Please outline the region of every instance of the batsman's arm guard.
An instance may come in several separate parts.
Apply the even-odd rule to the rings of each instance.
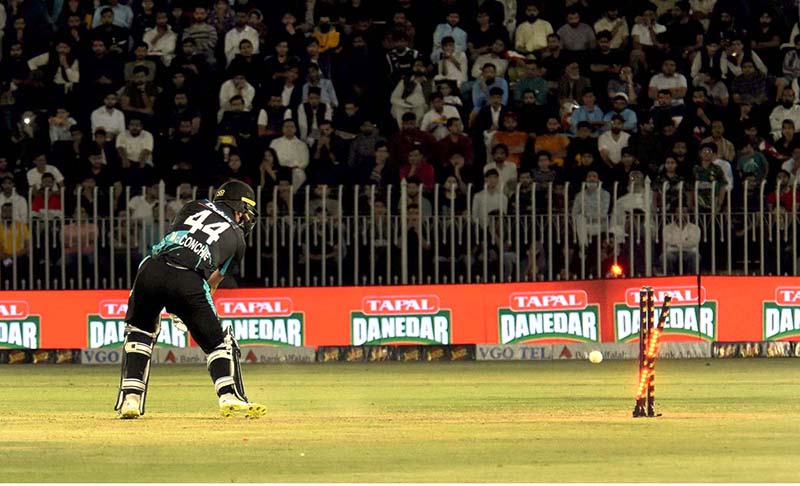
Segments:
[[[150,372],[151,357],[160,329],[160,322],[154,333],[147,332],[129,324],[125,328],[125,339],[123,350],[120,380],[115,408],[116,412],[121,409],[125,394],[131,392],[141,394],[139,415],[144,415],[146,398]]]

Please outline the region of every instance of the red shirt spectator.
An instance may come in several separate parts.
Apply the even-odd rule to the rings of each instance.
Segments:
[[[409,153],[407,160],[409,161],[400,168],[400,178],[403,180],[412,176],[418,178],[426,190],[433,190],[436,179],[433,166],[424,160],[420,146],[414,146]]]

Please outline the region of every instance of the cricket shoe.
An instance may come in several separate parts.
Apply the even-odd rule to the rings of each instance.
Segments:
[[[119,413],[120,419],[136,419],[140,417],[140,407],[141,395],[133,393],[127,393],[125,397]]]
[[[242,416],[246,418],[255,419],[262,417],[266,412],[266,408],[264,405],[242,401],[233,394],[227,393],[219,397],[220,412],[223,417],[228,418],[232,418],[238,416]]]

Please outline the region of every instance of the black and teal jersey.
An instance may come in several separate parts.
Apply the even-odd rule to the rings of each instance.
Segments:
[[[169,233],[157,244],[152,247],[151,257],[181,267],[197,271],[207,280],[214,271],[219,270],[224,275],[233,262],[241,259],[245,250],[245,242],[243,232],[236,222],[231,210],[223,205],[217,205],[207,200],[198,200],[187,203],[176,216],[171,225]]]

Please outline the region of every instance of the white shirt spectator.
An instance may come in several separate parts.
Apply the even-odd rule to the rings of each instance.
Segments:
[[[771,113],[769,118],[770,124],[770,133],[775,141],[781,137],[781,130],[783,121],[787,119],[792,120],[796,127],[800,127],[800,105],[795,103],[788,109],[780,105],[776,106]]]
[[[448,118],[456,118],[461,119],[459,112],[455,107],[448,105],[444,105],[441,113],[436,112],[433,108],[426,113],[423,118],[420,127],[422,131],[430,132],[438,142],[449,135],[449,131],[446,126]]]
[[[673,222],[663,227],[663,236],[667,251],[668,253],[689,252],[696,253],[701,237],[701,230],[696,224],[689,222],[685,223],[682,227]]]
[[[77,58],[74,59],[69,68],[62,70],[59,66],[59,69],[56,69],[53,78],[54,84],[65,85],[67,89],[71,89],[73,84],[80,82],[79,62]],[[28,62],[28,67],[31,71],[42,68],[49,63],[50,53],[44,53],[30,59]]]
[[[741,66],[729,61],[729,59],[726,51],[723,52],[720,58],[720,68],[723,79],[733,79],[742,74]],[[757,53],[751,50],[749,54],[757,70],[761,71],[765,75],[769,74],[767,68]]]
[[[498,57],[494,54],[490,53],[486,53],[478,57],[473,65],[471,72],[472,77],[479,81],[482,73],[482,69],[485,64],[489,63],[494,65],[496,69],[496,78],[504,78],[508,67],[508,60]]]
[[[305,173],[305,169],[309,163],[309,148],[303,141],[296,137],[290,139],[284,136],[274,139],[269,146],[276,151],[280,166],[292,168],[292,181],[293,191],[297,191],[306,178]]]
[[[126,155],[130,161],[144,162],[144,164],[153,167],[152,156],[154,142],[152,134],[146,130],[142,130],[138,136],[131,135],[130,131],[126,130],[117,137],[116,142],[116,148],[124,148]],[[141,161],[142,151],[148,151],[149,153],[146,160]]]
[[[176,33],[172,31],[171,26],[167,25],[167,31],[164,35],[157,39],[159,31],[155,28],[148,29],[143,35],[143,40],[148,46],[148,56],[157,56],[161,58],[163,64],[168,68],[175,56],[176,45],[178,37]]]
[[[723,159],[716,159],[713,163],[719,167],[722,171],[725,176],[726,180],[726,190],[729,194],[733,190],[733,186],[734,182],[732,168],[731,164],[727,161]]]
[[[130,30],[133,24],[134,16],[132,9],[127,4],[118,3],[112,6],[108,4],[97,7],[92,18],[92,28],[96,27],[101,24],[101,12],[106,8],[111,8],[113,12],[113,24]]]
[[[627,147],[630,136],[627,132],[622,131],[618,134],[619,138],[615,139],[612,132],[610,130],[603,133],[598,139],[598,150],[602,153],[607,150],[609,159],[615,164],[619,163],[622,156],[621,152],[623,148]]]
[[[319,129],[316,116],[312,116],[310,120],[309,119],[306,111],[305,104],[298,106],[297,113],[297,118],[299,134],[300,138],[310,144],[313,142],[309,140],[309,136],[316,136]],[[330,104],[320,103],[317,109],[323,111],[323,117],[325,120],[332,121],[333,117],[333,110]]]
[[[256,93],[255,88],[246,81],[244,81],[244,87],[240,92],[234,84],[234,80],[230,79],[223,83],[220,89],[219,94],[220,113],[219,115],[220,119],[223,112],[231,110],[230,99],[236,95],[241,95],[244,100],[244,111],[250,111],[252,108],[252,103]]]
[[[72,117],[68,117],[63,124],[50,124],[49,129],[49,135],[51,144],[62,141],[71,141],[72,139],[70,128],[78,123]]]
[[[658,90],[667,89],[683,88],[685,89],[688,87],[686,78],[681,74],[675,73],[671,76],[667,76],[662,73],[659,73],[651,78],[649,87],[653,87]],[[684,104],[683,98],[678,96],[677,100],[673,95],[672,105],[675,106]]]
[[[652,47],[655,45],[654,40],[651,38],[649,29],[645,26],[639,23],[635,23],[630,34],[637,42],[643,46]],[[667,30],[665,26],[657,23],[653,24],[653,30],[656,35],[664,33]]]
[[[437,63],[439,74],[434,79],[436,80],[443,79],[455,81],[460,88],[462,83],[467,81],[468,77],[468,61],[465,53],[461,52],[455,52],[454,56],[460,67],[457,67],[453,61],[448,59],[443,59]],[[445,70],[447,71],[445,75]]]
[[[250,41],[253,46],[253,54],[259,54],[259,36],[258,31],[246,24],[244,28],[240,31],[235,27],[228,31],[225,36],[224,50],[228,66],[238,53],[240,53],[239,45],[241,41],[246,39]]]
[[[57,167],[47,164],[46,164],[42,173],[35,166],[26,173],[28,185],[35,190],[39,188],[41,184],[42,175],[46,173],[52,174],[58,186],[63,186],[64,177]]]
[[[12,213],[14,221],[27,222],[28,210],[28,206],[25,199],[14,191],[10,196],[6,196],[3,192],[0,192],[0,207],[6,204],[12,204]]]
[[[148,201],[145,195],[140,194],[131,198],[129,204],[130,216],[132,220],[145,221],[153,221],[153,210],[159,199],[155,199],[151,202]]]
[[[472,211],[473,221],[484,226],[487,224],[487,215],[494,211],[499,211],[507,215],[508,199],[499,186],[490,193],[487,188],[475,194],[472,201]]]
[[[542,19],[537,19],[536,22],[532,23],[526,21],[519,24],[516,30],[515,37],[515,48],[519,51],[528,53],[541,50],[547,47],[547,35],[554,33],[553,27],[549,22]]]
[[[497,171],[499,175],[498,180],[498,188],[506,194],[512,193],[516,187],[518,176],[517,165],[507,160],[500,166],[494,161],[486,164],[483,169],[484,174],[489,170],[493,169]]]
[[[606,30],[613,33],[610,45],[612,49],[619,49],[629,36],[630,34],[628,25],[625,17],[619,16],[615,21],[611,21],[609,18],[604,16],[594,23],[595,34]],[[615,34],[614,30],[617,25],[619,25]]]
[[[101,107],[93,111],[91,115],[91,127],[93,132],[98,128],[103,128],[107,134],[112,139],[121,133],[125,131],[126,127],[125,118],[123,112],[115,108],[109,110],[104,106]]]

